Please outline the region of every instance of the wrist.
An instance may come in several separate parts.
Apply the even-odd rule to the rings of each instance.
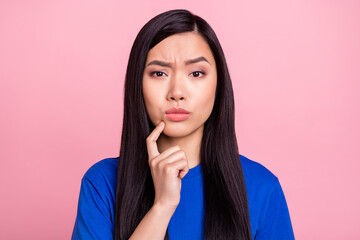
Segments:
[[[172,206],[164,205],[160,203],[154,203],[153,207],[152,205],[152,210],[158,214],[160,215],[167,216],[171,217],[174,213],[177,207],[177,204],[176,206]]]

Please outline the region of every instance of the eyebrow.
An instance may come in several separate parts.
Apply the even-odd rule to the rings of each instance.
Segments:
[[[204,57],[200,56],[202,57],[200,57],[193,59],[192,59],[185,61],[185,65],[188,65],[196,63],[203,61],[204,61],[211,65],[209,61]],[[170,63],[157,60],[154,60],[150,62],[147,65],[147,66],[152,65],[157,65],[167,67],[172,67],[172,64]]]

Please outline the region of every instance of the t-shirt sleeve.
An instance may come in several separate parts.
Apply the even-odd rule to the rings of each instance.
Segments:
[[[271,190],[263,211],[262,216],[261,224],[259,230],[256,235],[255,240],[290,240],[295,239],[288,209],[285,197],[279,181],[276,177],[276,180]]]
[[[101,187],[97,187],[92,181],[84,177],[82,180],[79,198],[77,214],[72,236],[71,240],[91,240],[95,239],[108,240],[113,240],[113,227],[111,221],[111,210],[108,201],[101,192]]]

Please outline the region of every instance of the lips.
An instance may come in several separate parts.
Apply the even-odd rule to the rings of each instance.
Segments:
[[[191,113],[185,110],[186,109],[178,108],[170,108],[172,109],[168,109],[168,110],[164,112],[167,114],[187,114]]]
[[[185,109],[179,108],[171,108],[164,112],[169,120],[176,121],[182,121],[186,119],[190,116],[190,112],[186,111]]]

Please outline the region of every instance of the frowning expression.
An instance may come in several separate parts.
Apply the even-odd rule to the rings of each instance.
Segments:
[[[216,63],[211,50],[205,39],[200,34],[192,32],[186,32],[169,36],[153,47],[148,53],[143,76],[143,94],[146,108],[149,118],[155,126],[161,121],[165,121],[166,126],[163,133],[170,137],[181,137],[198,132],[202,133],[204,124],[211,114],[214,105],[217,82],[217,78]]]

